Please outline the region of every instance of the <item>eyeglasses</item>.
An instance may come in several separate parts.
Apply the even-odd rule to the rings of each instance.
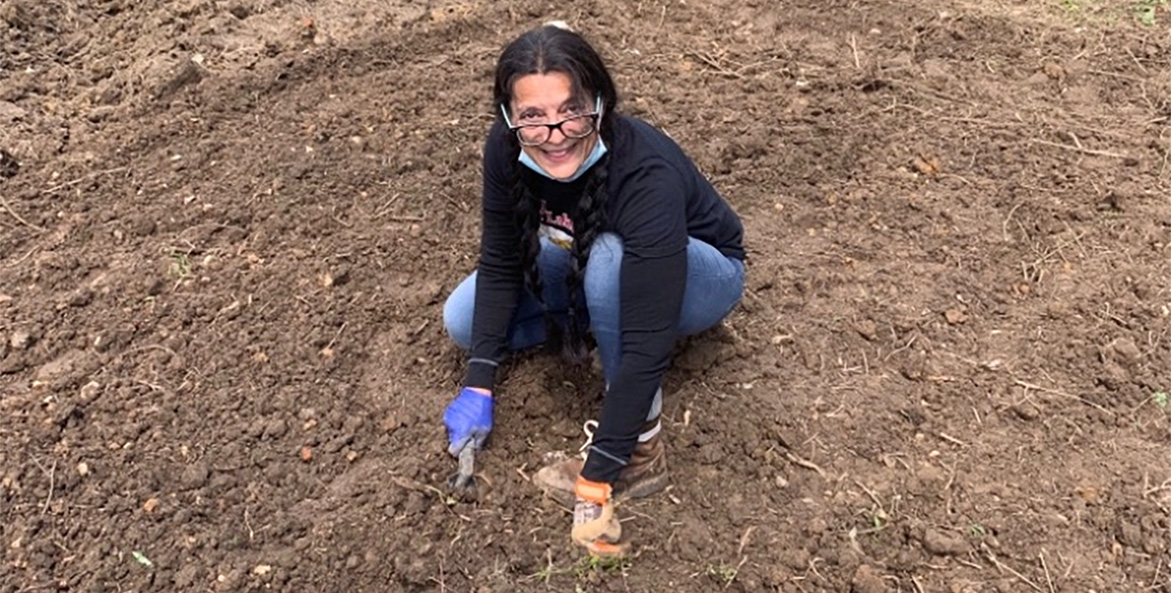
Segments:
[[[555,123],[543,124],[525,124],[514,126],[509,119],[507,111],[504,105],[500,106],[506,124],[511,132],[516,133],[520,145],[529,147],[541,145],[549,141],[554,130],[558,130],[566,137],[572,139],[579,139],[587,137],[596,130],[597,122],[601,115],[601,98],[598,96],[595,112],[574,115]]]

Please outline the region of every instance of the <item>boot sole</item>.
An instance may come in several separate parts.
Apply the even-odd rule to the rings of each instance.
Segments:
[[[665,471],[664,473],[645,479],[625,490],[616,494],[615,499],[619,501],[630,499],[645,498],[665,490],[669,483],[669,476]]]

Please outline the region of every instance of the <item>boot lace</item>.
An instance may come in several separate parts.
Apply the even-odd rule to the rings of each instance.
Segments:
[[[586,437],[584,444],[579,449],[579,455],[584,461],[588,456],[588,452],[591,445],[592,445],[594,434],[598,426],[598,421],[590,419],[583,423],[582,429]]]

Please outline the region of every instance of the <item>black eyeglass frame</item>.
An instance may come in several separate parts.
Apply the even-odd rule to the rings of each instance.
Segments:
[[[601,115],[601,96],[596,99],[596,107],[594,112],[575,115],[554,123],[512,125],[505,106],[501,103],[500,108],[506,125],[511,133],[515,134],[519,143],[523,146],[528,147],[539,146],[549,141],[554,130],[558,130],[566,137],[572,139],[579,139],[588,137],[597,131]],[[590,129],[584,133],[576,136],[568,134],[562,127],[564,124],[587,117],[592,119]],[[526,129],[534,129],[537,128],[546,128],[546,133],[540,142],[527,142],[522,136],[521,132]]]

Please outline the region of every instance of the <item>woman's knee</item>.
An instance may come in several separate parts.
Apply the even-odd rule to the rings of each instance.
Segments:
[[[586,268],[584,283],[587,299],[593,300],[597,297],[617,291],[619,274],[623,253],[623,242],[620,236],[614,233],[602,233],[595,240],[591,247]]]
[[[456,344],[465,350],[470,349],[471,345],[472,325],[474,314],[475,272],[456,287],[450,295],[444,305],[443,314],[444,323],[447,333]]]

